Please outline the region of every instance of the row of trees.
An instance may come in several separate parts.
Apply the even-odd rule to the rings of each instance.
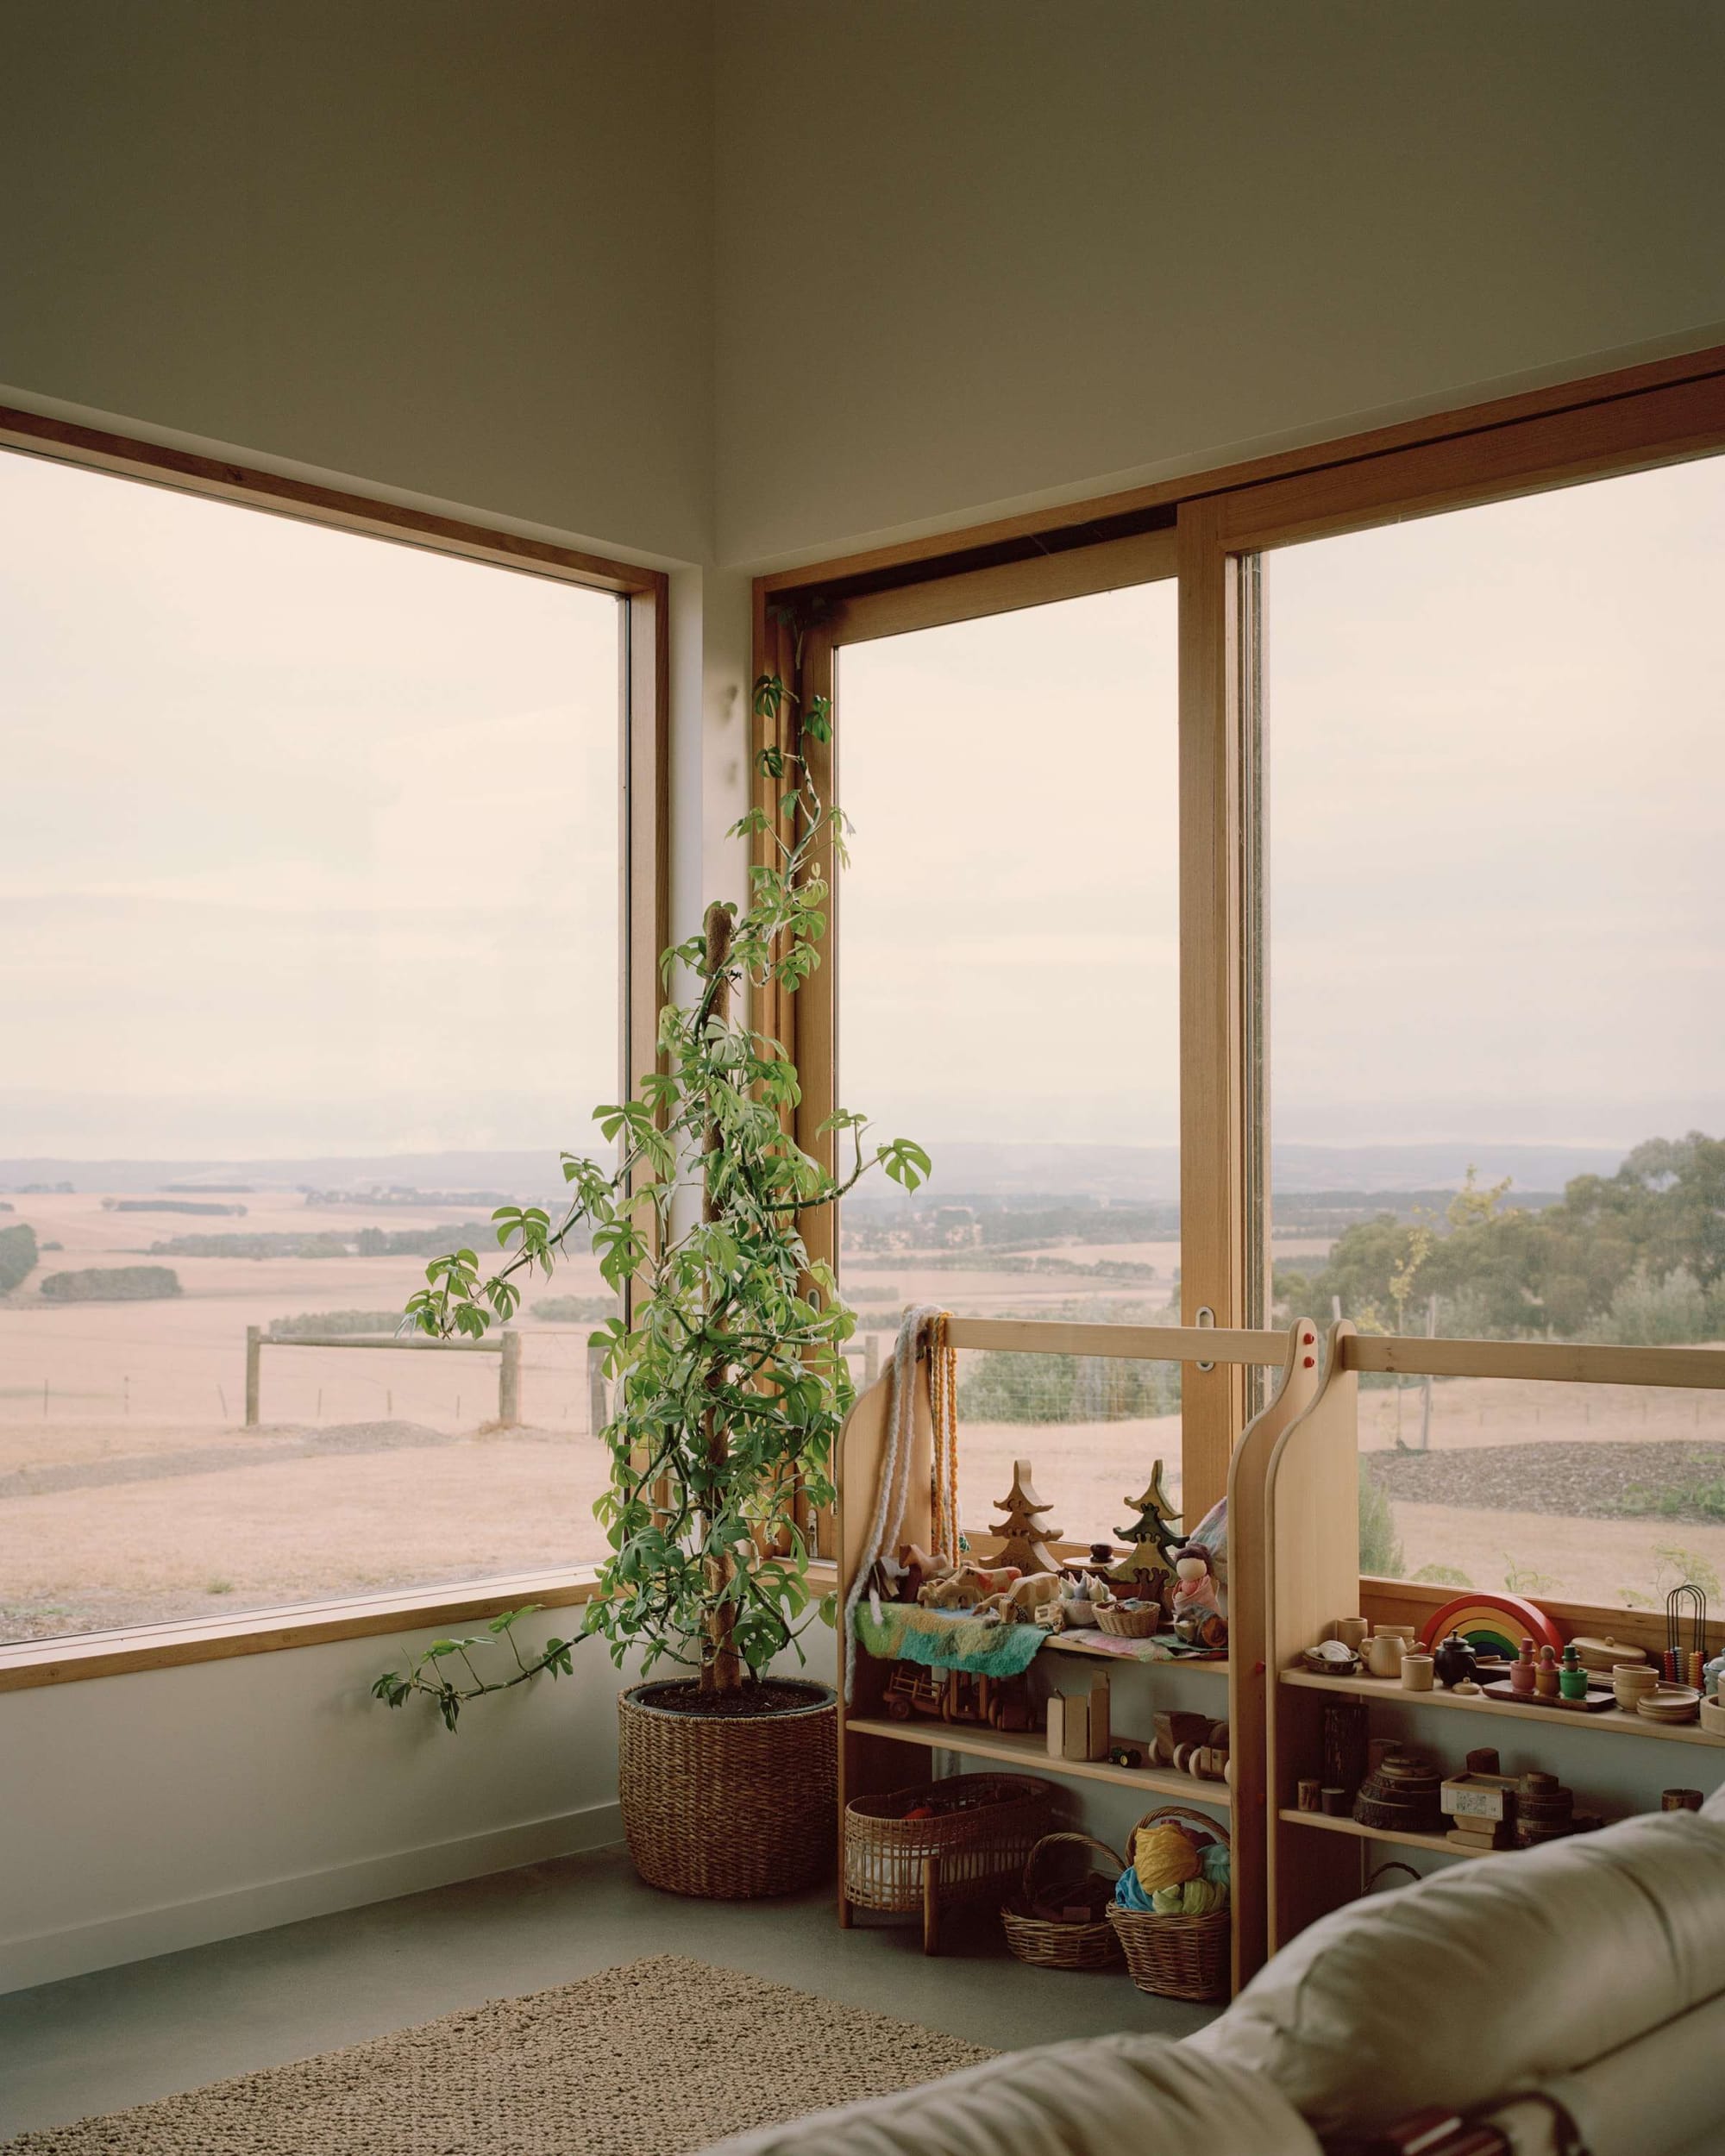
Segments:
[[[1529,1212],[1509,1203],[1509,1181],[1482,1188],[1473,1172],[1446,1208],[1403,1222],[1387,1213],[1346,1230],[1317,1271],[1286,1261],[1276,1269],[1277,1312],[1327,1318],[1335,1304],[1364,1331],[1424,1331],[1430,1297],[1437,1297],[1438,1332],[1449,1337],[1534,1337],[1652,1344],[1725,1338],[1725,1141],[1693,1131],[1681,1139],[1653,1139],[1634,1149],[1615,1175],[1576,1177],[1556,1205]]]

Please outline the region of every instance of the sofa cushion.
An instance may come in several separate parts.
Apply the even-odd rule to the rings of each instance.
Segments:
[[[1187,2040],[1187,2047],[1270,2078],[1318,2132],[1373,2130],[1431,2103],[1469,2109],[1517,2086],[1560,2075],[1725,1990],[1725,1818],[1719,1812],[1642,1816],[1607,1830],[1518,1853],[1465,1861],[1396,1892],[1359,1900],[1308,1928],[1272,1959],[1219,2021]]]
[[[844,2106],[723,2141],[707,2156],[1190,2156],[1198,2150],[1245,2156],[1321,2156],[1318,2142],[1295,2111],[1267,2082],[1170,2040],[1145,2036],[1114,2034],[1015,2052],[904,2093]]]

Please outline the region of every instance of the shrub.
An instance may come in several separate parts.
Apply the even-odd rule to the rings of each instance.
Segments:
[[[1388,1492],[1371,1472],[1368,1460],[1362,1457],[1358,1463],[1359,1521],[1359,1568],[1362,1575],[1382,1577],[1401,1577],[1405,1569],[1403,1548],[1396,1534],[1393,1508]]]
[[[399,1311],[373,1312],[346,1309],[323,1313],[298,1313],[272,1320],[268,1330],[271,1338],[293,1338],[305,1336],[393,1334],[402,1324]]]
[[[546,1298],[535,1303],[527,1313],[536,1319],[550,1323],[600,1323],[621,1314],[619,1305],[616,1298],[607,1295],[586,1296],[569,1294]]]
[[[161,1266],[136,1265],[122,1267],[96,1268],[47,1275],[39,1290],[46,1299],[66,1302],[168,1299],[184,1293],[173,1270]]]
[[[1157,1417],[1176,1411],[1179,1402],[1178,1368],[1113,1359],[985,1351],[960,1383],[959,1410],[969,1420],[1011,1423],[1093,1422]]]
[[[1710,1294],[1688,1268],[1680,1264],[1656,1280],[1644,1265],[1615,1288],[1608,1313],[1590,1330],[1592,1337],[1613,1344],[1670,1344],[1707,1340],[1718,1337],[1723,1317],[1716,1291]]]
[[[28,1224],[21,1223],[0,1229],[0,1293],[9,1292],[25,1279],[38,1262],[38,1248],[34,1231]]]

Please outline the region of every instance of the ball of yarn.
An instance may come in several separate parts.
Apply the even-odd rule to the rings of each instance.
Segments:
[[[1133,1868],[1144,1891],[1152,1898],[1163,1889],[1181,1884],[1199,1876],[1201,1868],[1199,1847],[1194,1837],[1177,1823],[1170,1821],[1138,1833],[1133,1851]]]
[[[1227,1886],[1200,1877],[1158,1890],[1151,1898],[1151,1911],[1161,1915],[1192,1915],[1209,1914],[1225,1908],[1228,1900]]]

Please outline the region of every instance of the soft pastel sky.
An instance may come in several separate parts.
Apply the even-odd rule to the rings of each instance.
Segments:
[[[251,1156],[329,1151],[586,1144],[589,1107],[617,1085],[618,608],[608,596],[27,457],[0,452],[0,697],[5,752],[0,799],[0,1156]]]
[[[1267,560],[1272,1126],[1277,1142],[1519,1141],[1628,1146],[1653,1133],[1725,1126],[1725,693],[1717,651],[1725,593],[1725,460],[1714,460],[1283,549]],[[1163,1145],[1176,1139],[1174,597],[1164,585],[847,649],[841,655],[842,798],[858,826],[843,905],[841,1050],[846,1102],[930,1141],[1057,1138]]]
[[[0,789],[0,1154],[205,1157],[586,1144],[586,1113],[616,1082],[616,604],[568,587],[9,454],[0,454],[0,608],[5,783]],[[1716,655],[1725,555],[1725,461],[1712,461],[1283,550],[1267,562],[1274,1135],[1283,1143],[1536,1142],[1626,1146],[1654,1131],[1725,1128],[1725,699]],[[1175,597],[1164,584],[848,649],[840,661],[841,795],[858,829],[840,906],[843,1091],[888,1129],[928,1139],[1168,1145],[1177,1138]]]

